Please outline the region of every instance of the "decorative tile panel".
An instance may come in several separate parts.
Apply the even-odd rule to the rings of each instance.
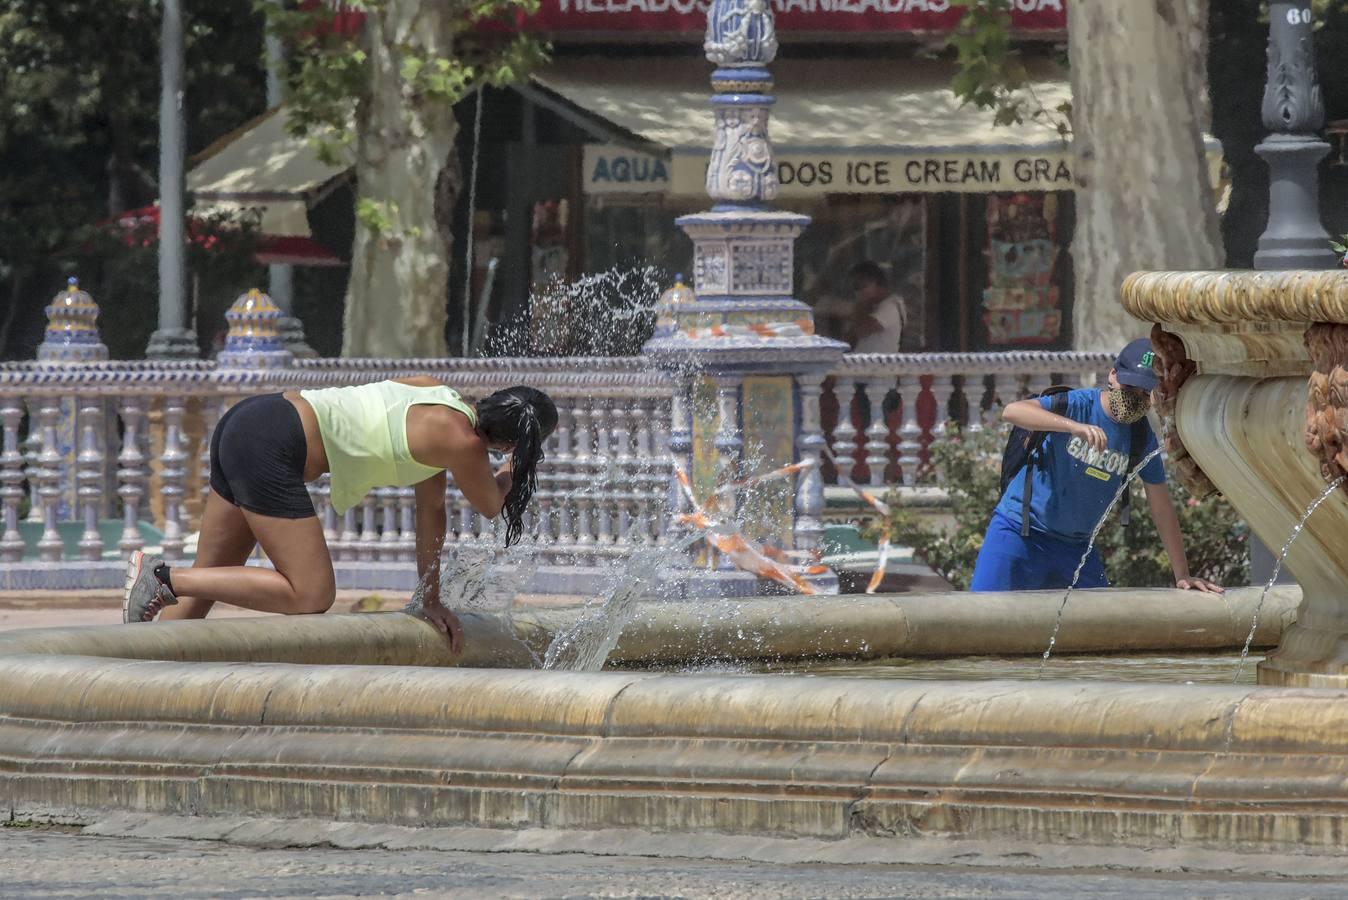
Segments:
[[[789,295],[793,289],[792,254],[792,243],[787,241],[777,242],[754,241],[732,244],[731,281],[731,294],[770,294]]]
[[[695,246],[695,254],[694,273],[696,294],[711,293],[724,293],[727,288],[727,253],[725,243],[699,242]]]

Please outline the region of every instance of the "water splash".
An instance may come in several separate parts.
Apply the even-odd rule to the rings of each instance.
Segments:
[[[602,587],[585,606],[578,622],[556,634],[540,663],[545,669],[600,670],[627,625],[643,612],[643,601],[671,584],[659,576],[673,564],[687,563],[687,551],[708,535],[698,531],[671,537],[669,545],[656,542],[644,530],[651,521],[671,521],[681,509],[668,497],[652,493],[635,513],[620,503],[601,527],[600,544],[611,543],[613,532],[627,532],[634,552],[616,559],[578,545],[573,556],[551,541],[556,510],[529,520],[531,535],[516,550],[516,559],[532,553],[535,572],[546,551],[550,564],[582,563],[604,567]],[[525,309],[511,319],[494,324],[484,346],[483,356],[540,357],[637,355],[654,330],[657,305],[669,273],[640,261],[571,280],[555,279],[536,286]],[[516,587],[503,583],[510,566],[476,546],[460,552],[443,566],[441,600],[454,609],[478,609],[509,618],[514,593],[526,588],[533,575],[515,577]],[[583,478],[566,486],[570,499],[629,494],[637,486],[669,478],[670,457],[658,455],[617,458],[600,444],[574,463]],[[755,518],[785,490],[780,484],[752,484],[725,503],[724,528],[747,534],[774,533]],[[761,448],[747,440],[736,468],[718,473],[718,481],[732,480],[766,467]],[[694,419],[712,421],[719,411],[716,391],[701,389],[688,398]],[[693,353],[683,361],[683,375],[699,383],[703,362]],[[714,565],[715,553],[708,552],[708,565]]]
[[[1045,667],[1050,657],[1060,630],[1066,605],[1070,596],[1074,589],[1104,522],[1120,499],[1148,463],[1163,451],[1159,444],[1131,470],[1120,486],[1095,525],[1088,540],[1086,548],[1077,566],[1057,612],[1055,623],[1048,645],[1042,656],[1037,677],[1042,678]]]
[[[513,615],[514,598],[532,585],[540,561],[535,553],[525,550],[500,550],[488,547],[452,548],[442,560],[439,583],[439,599],[442,605],[451,610],[489,613],[501,618],[509,631],[514,632]],[[415,614],[424,609],[429,580],[422,578],[404,610]],[[531,650],[531,655],[536,666],[542,663]]]
[[[616,645],[624,628],[636,618],[642,599],[658,589],[660,572],[666,569],[703,536],[698,534],[672,545],[642,549],[628,556],[610,577],[599,602],[590,604],[575,623],[557,633],[549,645],[542,663],[544,670],[599,671]]]
[[[603,601],[585,614],[573,625],[559,632],[550,644],[544,657],[542,668],[550,670],[599,671],[616,643],[622,629],[634,616],[636,606],[649,588],[654,586],[656,576],[665,554],[651,551],[639,551],[629,556],[621,575],[603,595]]]
[[[1233,683],[1239,683],[1241,672],[1249,653],[1257,628],[1261,609],[1267,595],[1276,581],[1283,563],[1293,543],[1299,535],[1312,514],[1344,481],[1347,476],[1341,475],[1328,485],[1324,490],[1308,507],[1284,544],[1267,583],[1264,587],[1254,609],[1251,628],[1244,644],[1236,669]]]
[[[482,355],[490,357],[636,356],[654,331],[655,308],[668,277],[664,270],[650,264],[625,268],[617,267],[571,280],[556,278],[536,288],[522,312],[493,326]]]

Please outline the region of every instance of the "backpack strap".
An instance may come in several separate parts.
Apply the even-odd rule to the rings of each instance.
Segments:
[[[1129,471],[1135,468],[1143,458],[1150,426],[1145,416],[1144,417],[1132,423],[1130,440]]]
[[[1030,533],[1030,509],[1033,490],[1033,470],[1040,462],[1045,441],[1049,433],[1045,431],[1036,431],[1031,433],[1027,444],[1029,450],[1024,467],[1021,537],[1028,537]],[[1067,389],[1054,392],[1051,396],[1051,412],[1065,417],[1067,408]]]
[[[1143,452],[1146,446],[1146,436],[1150,426],[1144,417],[1132,423],[1130,430],[1130,437],[1129,460],[1127,472],[1131,473],[1136,468],[1143,457]],[[1130,524],[1131,517],[1130,510],[1130,492],[1125,492],[1121,500],[1119,517],[1120,524],[1126,527]]]

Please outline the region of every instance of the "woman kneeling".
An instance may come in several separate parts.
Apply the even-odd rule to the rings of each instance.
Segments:
[[[265,612],[298,614],[326,612],[335,600],[335,579],[329,550],[305,484],[330,472],[331,502],[339,515],[358,504],[373,487],[415,485],[417,571],[425,588],[424,616],[450,636],[455,653],[462,647],[462,631],[457,617],[439,603],[439,562],[446,531],[446,471],[472,507],[490,519],[504,512],[507,547],[521,536],[523,513],[536,487],[536,467],[544,457],[543,445],[557,424],[557,408],[546,394],[530,387],[505,388],[473,406],[433,377],[421,376],[357,386],[255,396],[239,402],[222,417],[210,441],[210,490],[203,515],[196,559],[190,568],[171,567],[161,558],[135,552],[128,565],[123,617],[126,622],[205,617],[216,601]],[[275,570],[244,564],[259,543]],[[494,473],[489,465],[488,450],[508,453],[509,461]]]

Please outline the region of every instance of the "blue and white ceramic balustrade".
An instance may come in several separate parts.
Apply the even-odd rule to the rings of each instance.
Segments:
[[[78,511],[87,519],[91,514],[95,522],[102,512],[101,499],[92,490],[94,480],[103,477],[95,467],[104,463],[99,451],[102,410],[99,404],[81,404],[74,395],[29,405],[29,416],[41,425],[36,429],[42,441],[38,449],[39,476],[30,482],[31,517],[45,522],[41,544],[44,559],[58,560],[62,546],[55,522],[71,520]],[[72,276],[44,309],[48,322],[36,353],[39,362],[54,365],[80,364],[106,360],[109,352],[101,340],[97,322],[101,311],[91,295],[80,287],[78,279]],[[88,554],[94,538],[86,534],[81,545]]]

